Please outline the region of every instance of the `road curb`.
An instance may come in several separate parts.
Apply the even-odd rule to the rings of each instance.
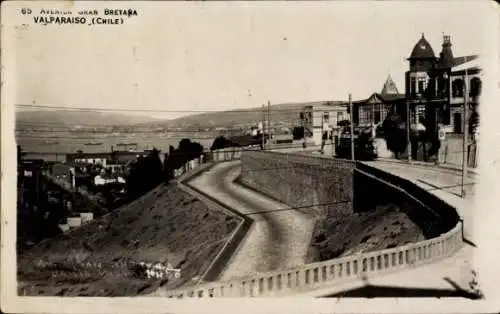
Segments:
[[[254,220],[242,214],[236,210],[222,203],[215,198],[188,184],[187,182],[191,180],[212,168],[221,162],[214,162],[193,174],[184,178],[178,183],[183,190],[202,201],[216,207],[220,210],[227,213],[228,212],[235,216],[239,217],[242,220],[231,234],[226,242],[209,266],[197,284],[199,284],[204,281],[216,281],[220,276],[222,272],[247,235],[254,223]]]

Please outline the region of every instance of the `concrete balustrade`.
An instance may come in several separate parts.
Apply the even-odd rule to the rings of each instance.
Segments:
[[[235,279],[228,282],[219,282],[206,284],[195,288],[177,291],[168,291],[168,297],[175,297],[179,298],[188,297],[267,297],[280,296],[308,291],[358,279],[368,278],[386,273],[414,267],[433,262],[447,257],[458,251],[462,245],[462,226],[460,222],[455,228],[437,238],[427,240],[381,251],[365,253],[309,264],[290,269],[264,273],[242,279]]]
[[[216,162],[220,162],[236,160],[240,159],[243,152],[246,151],[256,150],[260,150],[260,147],[229,147],[227,148],[215,150],[211,152],[211,157],[212,161]]]

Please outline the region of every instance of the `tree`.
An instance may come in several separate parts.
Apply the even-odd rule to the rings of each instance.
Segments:
[[[174,170],[179,169],[189,161],[200,157],[204,152],[204,148],[199,142],[193,142],[187,138],[180,141],[177,150],[172,146],[169,147],[169,155],[165,154],[165,159],[163,164],[164,174],[163,180],[170,181],[174,176]]]
[[[136,162],[132,165],[127,178],[127,191],[130,198],[134,199],[145,194],[157,186],[164,181],[164,176],[163,165],[159,156],[160,150],[154,148],[147,156],[138,158]]]
[[[189,151],[190,147],[192,143],[190,139],[186,138],[182,139],[181,139],[178,145],[178,149],[183,152],[185,152]]]
[[[470,116],[468,125],[469,129],[469,134],[474,135],[475,132],[479,124],[479,115],[477,111],[473,111]]]
[[[165,178],[166,182],[168,182],[174,178],[174,170],[171,164],[170,159],[170,155],[166,153],[164,155],[163,170],[164,168]]]
[[[390,112],[382,124],[383,134],[384,132],[384,138],[387,144],[387,148],[394,153],[396,159],[402,153],[406,151],[407,145],[407,138],[405,121],[395,112]]]
[[[210,149],[212,151],[219,149],[227,148],[232,146],[231,140],[230,142],[228,139],[221,135],[214,139],[214,141]]]

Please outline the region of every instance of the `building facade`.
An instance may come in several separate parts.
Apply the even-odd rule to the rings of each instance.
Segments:
[[[316,146],[321,143],[324,132],[336,131],[339,122],[345,120],[350,120],[350,115],[348,112],[348,106],[345,102],[331,101],[325,101],[312,104],[305,104],[300,115],[301,126],[303,126],[305,130],[304,134],[309,134],[305,141],[313,142]]]
[[[439,57],[435,56],[433,49],[423,34],[417,42],[408,58],[409,68],[405,76],[406,100],[410,110],[410,118],[412,124],[422,123],[428,132],[437,134],[439,124],[446,126],[448,130],[454,133],[463,133],[465,125],[464,121],[468,120],[464,115],[464,103],[468,102],[470,110],[478,112],[478,107],[482,81],[481,70],[477,63],[478,55],[454,57],[452,49],[451,37],[447,35],[443,36],[442,48]]]
[[[354,110],[353,119],[355,124],[361,126],[379,125],[385,120],[388,114],[394,106],[404,103],[405,94],[400,94],[395,84],[390,75],[389,74],[384,84],[380,93],[374,93],[364,100],[355,101],[353,105],[353,112]]]
[[[374,93],[366,99],[352,101],[353,109],[352,116],[354,124],[360,126],[379,125],[385,120],[389,113],[397,113],[405,122],[409,116],[412,127],[423,126],[430,136],[437,135],[440,124],[445,127],[448,132],[460,134],[464,132],[464,127],[470,127],[473,133],[479,122],[479,106],[483,76],[477,55],[454,57],[452,49],[451,37],[447,35],[443,36],[442,50],[437,58],[432,47],[423,34],[412,49],[408,59],[409,67],[405,74],[405,93],[400,93],[390,75],[386,80],[380,93]],[[345,120],[350,120],[350,107],[348,102],[323,102],[311,104],[305,104],[303,110],[300,114],[300,121],[306,132],[312,134],[311,139],[315,144],[321,143],[323,133],[327,125],[335,131],[338,121]],[[468,103],[469,115],[465,118],[464,103]]]
[[[30,160],[26,159],[20,161],[18,165],[18,209],[23,213],[32,213],[41,210],[47,202],[47,196],[45,192],[46,189],[42,179],[43,167],[43,160],[35,159],[37,160]]]

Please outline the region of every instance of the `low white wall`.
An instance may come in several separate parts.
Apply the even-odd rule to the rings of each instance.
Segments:
[[[82,223],[83,224],[87,223],[93,220],[93,213],[89,212],[87,213],[80,213],[80,215]]]
[[[82,218],[80,217],[71,217],[67,218],[68,227],[72,228],[79,227],[82,223]]]

